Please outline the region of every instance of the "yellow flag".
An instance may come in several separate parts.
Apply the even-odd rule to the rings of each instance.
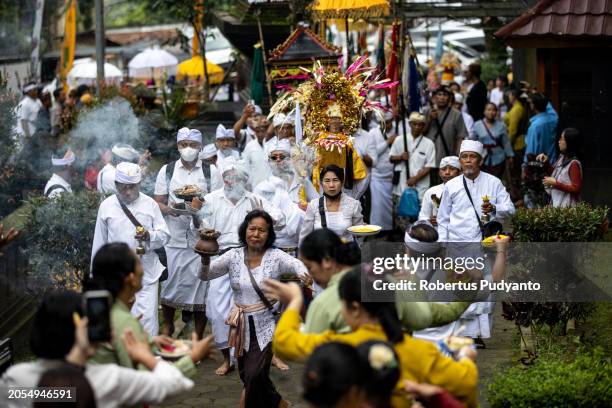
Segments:
[[[197,0],[197,1],[194,7],[196,14],[194,28],[194,34],[192,42],[192,58],[200,54],[200,46],[198,34],[201,30],[202,26],[201,25],[204,12],[204,0]]]
[[[65,26],[64,37],[61,55],[60,56],[60,77],[64,90],[67,91],[67,85],[66,78],[73,65],[76,42],[76,29],[77,21],[76,23],[77,11],[77,0],[66,0],[66,5]]]

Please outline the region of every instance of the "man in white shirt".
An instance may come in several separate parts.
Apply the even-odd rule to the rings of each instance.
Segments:
[[[249,176],[248,169],[243,161],[229,158],[225,162],[222,174],[225,186],[208,194],[204,197],[204,204],[199,213],[202,227],[217,230],[220,234],[218,241],[221,252],[241,245],[238,235],[238,229],[247,214],[254,209],[261,208],[268,212],[275,222],[274,229],[281,230],[285,225],[285,219],[284,214],[265,199],[247,190]],[[230,355],[230,350],[228,346],[229,329],[225,321],[233,305],[229,276],[225,275],[210,281],[206,303],[206,314],[211,323],[216,346],[223,352],[224,362],[216,371],[216,375],[225,375],[231,370]]]
[[[215,138],[216,138],[215,142],[217,149],[217,158],[216,165],[220,172],[223,172],[224,161],[228,158],[231,157],[237,160],[240,158],[240,153],[235,148],[236,137],[233,129],[227,129],[221,124],[219,124],[216,130]]]
[[[248,166],[250,173],[251,185],[254,187],[268,178],[271,174],[270,166],[268,165],[267,154],[265,146],[265,139],[268,126],[267,120],[262,116],[260,116],[252,121],[253,128],[255,132],[256,139],[249,141],[244,149],[242,156]]]
[[[18,141],[23,148],[25,140],[33,136],[36,131],[36,123],[39,111],[42,107],[42,103],[38,98],[38,88],[36,83],[31,82],[26,85],[23,91],[25,95],[23,99],[20,101],[15,110],[17,118],[16,133],[19,137]]]
[[[442,180],[442,183],[432,187],[427,190],[424,195],[418,219],[421,220],[427,220],[435,227],[437,227],[437,221],[436,217],[442,194],[445,183],[461,174],[461,167],[459,159],[457,156],[447,156],[442,159],[439,166],[439,175]]]
[[[370,189],[374,204],[371,209],[370,220],[372,224],[381,226],[383,231],[389,231],[393,229],[393,200],[392,196],[393,186],[392,182],[394,165],[389,160],[390,148],[397,136],[393,124],[393,115],[390,111],[385,113],[385,129],[378,126],[370,130],[375,142],[377,158],[376,163],[372,169],[371,176]]]
[[[211,143],[204,146],[198,156],[203,164],[210,166],[211,180],[211,191],[213,191],[223,187],[223,180],[221,174],[216,165],[217,159],[217,149],[215,143]]]
[[[168,273],[168,279],[162,283],[160,297],[164,319],[163,334],[172,336],[174,332],[174,317],[176,309],[182,309],[185,323],[189,323],[193,312],[196,332],[199,338],[203,337],[206,320],[205,314],[206,282],[199,279],[200,258],[193,250],[198,238],[197,233],[190,227],[192,216],[175,209],[175,205],[185,205],[185,201],[176,196],[175,191],[188,185],[195,186],[200,189],[202,197],[210,191],[211,185],[210,165],[205,164],[198,158],[202,145],[202,133],[198,130],[184,127],[177,132],[177,147],[181,158],[163,166],[157,175],[154,198],[166,220],[171,236],[169,242],[165,245]]]
[[[459,253],[463,257],[469,252],[472,257],[482,256],[480,242],[483,238],[479,222],[484,214],[488,214],[491,220],[502,221],[516,210],[506,189],[498,178],[480,170],[483,163],[484,147],[480,141],[464,140],[461,145],[459,158],[463,174],[448,181],[444,186],[439,210],[437,215],[439,242],[447,243],[447,254]],[[460,319],[465,328],[462,335],[474,338],[479,346],[485,347],[482,338],[489,338],[491,334],[491,315],[494,304],[490,302],[475,302],[464,313]],[[482,197],[489,197],[486,202]]]
[[[378,157],[376,149],[376,142],[372,133],[362,127],[356,131],[352,139],[352,143],[355,150],[366,166],[367,176],[364,178],[356,181],[352,190],[345,190],[350,196],[358,200],[360,200],[366,193],[369,187],[371,178],[371,170],[377,163]],[[369,210],[364,207],[364,213],[369,214]],[[362,200],[362,206],[365,204]]]
[[[267,151],[269,151],[270,147],[275,145],[279,140],[286,139],[290,139],[290,142],[295,138],[294,127],[295,116],[293,114],[289,115],[285,115],[284,113],[279,113],[274,115],[273,120],[273,126],[275,135],[268,140],[267,140],[265,144]]]
[[[101,246],[110,242],[125,242],[139,254],[144,272],[142,288],[136,295],[136,300],[130,312],[135,316],[142,316],[141,321],[143,327],[149,335],[154,336],[158,334],[158,281],[164,268],[154,250],[163,247],[170,238],[170,233],[157,202],[139,191],[142,176],[140,167],[134,163],[122,162],[117,165],[115,176],[116,187],[117,193],[107,198],[102,202],[98,211],[92,249],[92,259]],[[137,230],[137,223],[141,226],[144,232]]]
[[[256,139],[255,124],[263,115],[262,109],[257,105],[250,103],[248,103],[243,110],[242,114],[238,121],[234,124],[233,128],[237,141],[239,145],[238,149],[242,152],[248,143]],[[246,123],[246,128],[244,127]]]
[[[463,120],[465,124],[466,129],[468,133],[468,138],[473,140],[474,132],[474,121],[468,112],[463,110],[464,100],[464,96],[460,93],[455,93],[454,96],[455,101],[454,102],[453,107],[462,113]]]
[[[394,171],[400,171],[399,183],[394,187],[393,194],[400,197],[406,187],[411,187],[416,189],[419,194],[420,201],[424,193],[429,187],[430,183],[428,175],[431,168],[435,167],[435,158],[436,152],[434,144],[432,140],[424,136],[426,121],[425,116],[417,112],[412,112],[409,117],[410,134],[405,138],[401,136],[395,139],[390,150],[390,162],[394,164]],[[410,168],[407,176],[406,167]],[[407,145],[403,144],[406,140]]]
[[[465,140],[461,143],[460,160],[463,176],[457,177],[449,181],[445,184],[437,217],[438,227],[441,242],[478,242],[483,239],[476,213],[479,218],[484,214],[488,214],[492,220],[502,221],[514,213],[515,208],[506,189],[498,178],[480,170],[483,161],[484,149],[483,144],[477,141]],[[472,206],[465,188],[470,192],[473,203]],[[485,195],[490,199],[487,203],[482,202]]]
[[[102,168],[98,174],[97,179],[97,190],[103,194],[107,195],[116,193],[115,182],[115,166],[121,162],[126,162],[137,163],[140,158],[139,152],[130,145],[120,143],[114,145],[111,149],[111,161]]]
[[[51,160],[53,168],[53,174],[46,184],[43,192],[46,197],[50,199],[58,197],[64,193],[72,193],[72,191],[70,183],[72,178],[73,170],[72,166],[75,161],[75,154],[68,148],[64,148],[59,151],[57,156],[53,154]]]

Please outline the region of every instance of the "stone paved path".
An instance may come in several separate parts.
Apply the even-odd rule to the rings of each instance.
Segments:
[[[186,408],[190,407],[207,408],[233,408],[238,407],[242,386],[237,371],[223,377],[216,376],[214,372],[221,362],[208,360],[199,365],[194,389],[190,392],[167,401],[163,406],[173,408]],[[487,349],[479,350],[478,361],[480,376],[480,403],[483,408],[489,407],[486,401],[486,387],[493,373],[511,364],[518,350],[518,346],[514,341],[516,330],[512,322],[508,322],[501,317],[501,304],[497,304],[494,315],[492,338],[486,341]],[[308,406],[300,400],[300,385],[303,365],[295,363],[289,363],[291,370],[282,372],[274,367],[271,368],[271,378],[282,396],[291,402],[295,408],[304,408]]]

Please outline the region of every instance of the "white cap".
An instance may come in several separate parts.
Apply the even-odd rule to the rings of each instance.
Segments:
[[[484,147],[482,143],[478,141],[470,140],[466,139],[462,141],[460,149],[460,154],[464,152],[473,152],[478,154],[482,157],[484,157]]]
[[[212,143],[203,147],[203,148],[199,156],[200,159],[204,160],[209,159],[214,156],[217,155],[217,149],[214,143]]]
[[[449,166],[453,167],[461,171],[461,167],[459,159],[457,156],[448,156],[443,158],[442,158],[440,162],[439,168],[443,168]]]
[[[120,183],[127,184],[137,184],[141,182],[142,176],[140,166],[134,163],[126,162],[120,162],[116,167],[115,177],[115,181]]]
[[[129,161],[136,161],[139,159],[140,155],[136,149],[131,146],[127,144],[116,144],[111,148],[112,154],[124,160]]]
[[[75,160],[75,156],[72,150],[68,149],[64,156],[60,158],[55,156],[56,155],[52,155],[51,161],[53,166],[69,166],[73,164]]]
[[[276,127],[282,126],[282,125],[286,123],[287,117],[285,114],[281,113],[278,113],[274,115],[273,120],[273,126]]]
[[[461,105],[464,101],[464,97],[463,94],[459,93],[455,93],[454,95],[455,103],[461,103]]]
[[[281,151],[289,153],[291,152],[291,145],[288,139],[280,139],[282,140],[277,140],[275,144],[271,145],[269,149],[267,149],[268,153],[270,153],[274,151]]]
[[[248,167],[245,162],[234,157],[231,156],[224,159],[223,164],[223,175],[228,172],[234,170],[237,175],[245,177],[247,179],[249,178]]]
[[[216,139],[227,139],[232,138],[230,139],[235,139],[235,134],[233,129],[227,129],[221,124],[219,124],[216,130]]]
[[[195,141],[201,144],[202,144],[202,135],[200,131],[196,129],[190,129],[186,127],[183,127],[178,131],[177,136],[177,143],[184,140]]]

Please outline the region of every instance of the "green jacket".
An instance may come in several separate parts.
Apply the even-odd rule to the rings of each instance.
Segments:
[[[152,337],[147,337],[140,323],[130,312],[128,308],[123,302],[116,300],[111,309],[111,325],[113,332],[113,338],[111,342],[100,344],[95,355],[89,360],[93,363],[103,364],[112,363],[125,367],[135,368],[130,358],[122,340],[123,333],[130,328],[136,339],[140,341],[147,340],[152,345]],[[176,361],[175,366],[187,377],[194,378],[196,373],[196,368],[190,356],[186,356]],[[138,369],[147,369],[143,366],[138,366]]]
[[[439,303],[396,299],[396,306],[399,318],[403,328],[407,333],[431,327],[443,326],[458,319],[471,303],[467,302],[456,302],[445,304]],[[309,305],[303,330],[306,333],[321,333],[330,329],[336,332],[343,333],[351,331],[344,320],[341,311],[341,302],[338,291],[339,282],[350,269],[346,269],[332,276],[326,289],[317,296]]]

